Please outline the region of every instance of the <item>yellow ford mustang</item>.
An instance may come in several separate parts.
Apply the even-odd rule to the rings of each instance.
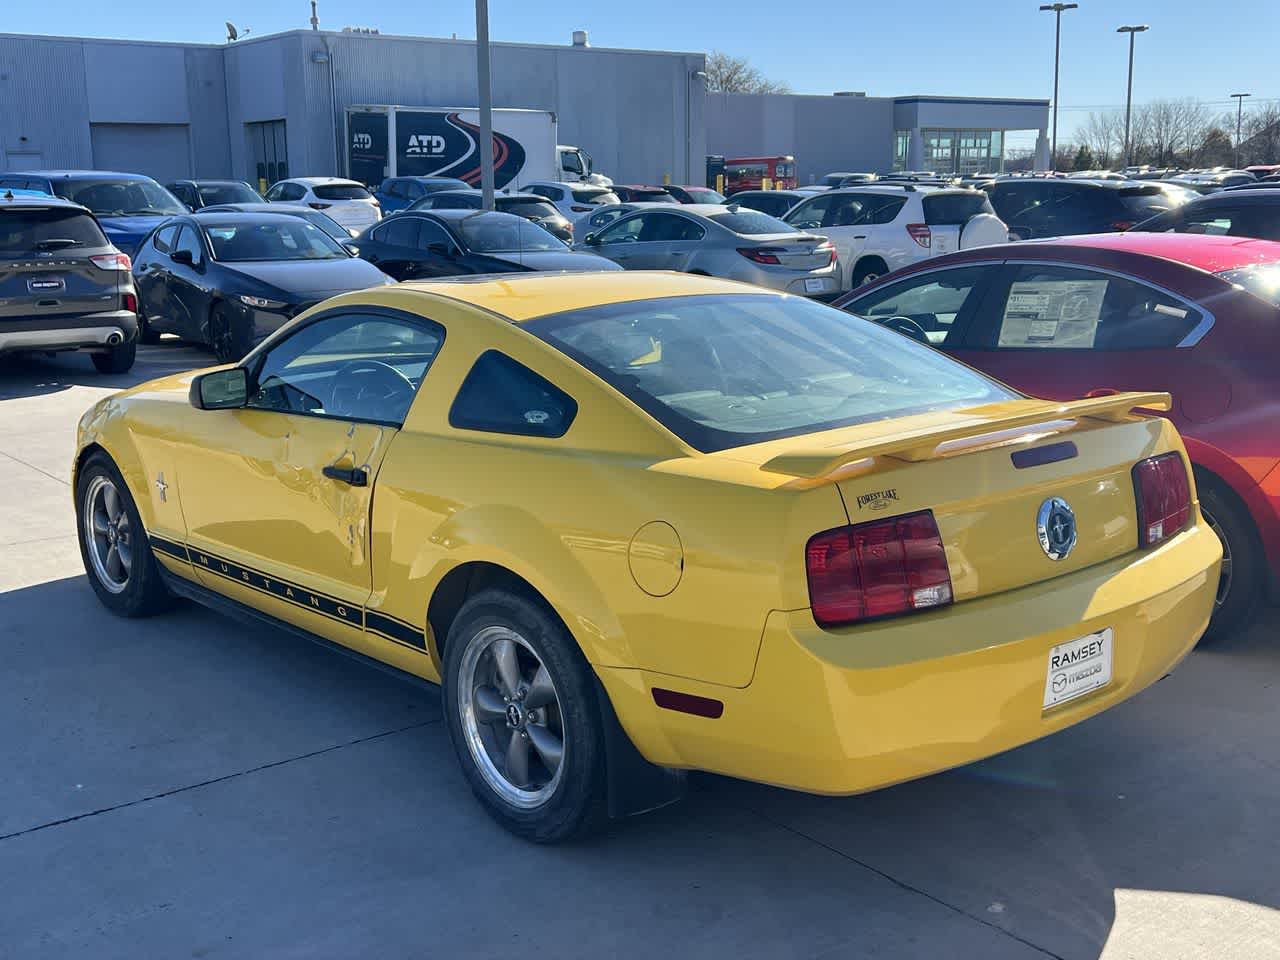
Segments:
[[[1122,701],[1167,673],[1195,643],[1211,615],[1222,549],[1200,517],[1181,441],[1168,421],[1130,412],[1168,406],[1167,394],[1127,394],[1061,404],[1028,399],[907,338],[804,299],[696,276],[631,273],[504,277],[379,288],[333,298],[276,333],[237,366],[158,380],[101,401],[81,419],[74,489],[85,568],[102,603],[123,616],[156,611],[173,594],[265,619],[441,684],[450,737],[475,794],[501,823],[527,838],[554,841],[677,797],[688,768],[830,794],[862,792],[971,761],[1054,732]]]

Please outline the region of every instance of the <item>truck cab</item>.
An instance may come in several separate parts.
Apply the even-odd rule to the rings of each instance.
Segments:
[[[610,178],[593,172],[593,160],[587,152],[576,146],[557,144],[558,164],[558,179],[564,182],[582,181],[601,186],[611,186],[613,182]]]

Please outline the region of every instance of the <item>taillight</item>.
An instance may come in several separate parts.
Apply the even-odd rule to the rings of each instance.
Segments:
[[[1112,229],[1118,232],[1124,232],[1135,226],[1137,221],[1133,220],[1119,220],[1121,221],[1116,221],[1111,224]]]
[[[1191,507],[1190,490],[1184,460],[1178,452],[1171,452],[1141,461],[1134,466],[1132,472],[1137,510],[1139,547],[1152,547],[1168,539],[1189,523]]]
[[[137,314],[137,300],[135,294],[127,292],[123,294],[123,306],[125,310]]]
[[[311,208],[317,210],[324,210],[329,208],[332,204],[325,203],[309,202],[308,205]]]
[[[100,269],[111,271],[131,271],[131,261],[128,255],[121,253],[110,254],[94,255],[89,258],[94,265]]]
[[[757,263],[775,265],[781,264],[777,254],[786,251],[782,248],[772,247],[749,247],[736,249],[743,256]]]
[[[571,205],[569,209],[573,212],[582,213],[589,212],[593,209],[591,206],[575,205]]]
[[[814,252],[820,254],[825,253],[829,253],[829,260],[828,265],[834,264],[837,259],[837,253],[835,247],[829,242],[825,242],[814,248]]]
[[[918,245],[925,248],[931,248],[931,231],[928,224],[920,223],[910,223],[905,226],[909,234]]]
[[[927,609],[951,603],[953,594],[945,552],[932,511],[926,511],[835,529],[814,536],[806,546],[806,566],[813,617],[820,626],[833,626]]]

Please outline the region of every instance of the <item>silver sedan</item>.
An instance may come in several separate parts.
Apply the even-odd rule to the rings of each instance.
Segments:
[[[726,205],[658,205],[625,214],[599,231],[585,233],[574,249],[593,252],[630,269],[671,270],[733,279],[808,296],[832,296],[838,289],[835,247],[824,237],[796,231],[792,226],[763,213],[730,203]]]

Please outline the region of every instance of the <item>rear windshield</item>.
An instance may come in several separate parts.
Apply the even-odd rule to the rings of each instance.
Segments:
[[[621,202],[619,197],[609,189],[601,187],[572,187],[571,192],[574,200],[583,203],[606,204],[615,204]]]
[[[1253,265],[1224,272],[1217,274],[1228,282],[1239,285],[1250,293],[1280,308],[1280,262]]]
[[[199,185],[198,191],[204,206],[232,203],[261,203],[264,199],[245,183],[231,183],[229,184],[215,184]]]
[[[748,209],[739,209],[735,211],[726,210],[724,213],[716,212],[707,215],[709,219],[735,233],[742,235],[789,234],[797,232],[795,227],[781,220],[759,211]]]
[[[370,192],[363,186],[356,184],[341,184],[331,185],[319,185],[312,188],[315,196],[320,199],[327,200],[362,200],[371,198]]]
[[[964,225],[975,215],[995,213],[988,196],[984,193],[975,191],[971,193],[942,193],[924,196],[923,203],[926,223],[930,225]]]
[[[694,202],[701,203],[719,204],[724,202],[726,198],[717,191],[707,188],[690,187],[684,189]]]
[[[188,209],[162,187],[150,180],[114,179],[62,179],[52,182],[57,195],[86,207],[98,216],[155,216],[185,214]]]
[[[82,247],[105,247],[109,245],[101,230],[93,218],[79,211],[62,209],[29,209],[0,207],[0,256],[22,256],[37,251],[48,251]]]
[[[678,203],[678,200],[665,190],[655,189],[650,190],[642,189],[632,189],[630,192],[630,201],[637,202]]]
[[[1140,221],[1172,209],[1181,204],[1159,187],[1150,186],[1146,187],[1123,188],[1118,191],[1120,200],[1129,219]]]
[[[541,219],[551,217],[558,217],[558,211],[549,201],[518,198],[519,199],[507,199],[499,198],[496,205],[499,210],[527,218],[534,218]]]
[[[706,452],[928,411],[958,408],[1015,398],[1015,394],[928,347],[892,331],[802,298],[754,294],[733,294],[667,298],[607,305],[545,317],[526,324],[527,328],[603,379],[692,446]]]
[[[345,259],[350,255],[329,235],[306,220],[298,218],[267,223],[238,222],[202,224],[213,251],[214,259],[223,262],[275,261]]]

